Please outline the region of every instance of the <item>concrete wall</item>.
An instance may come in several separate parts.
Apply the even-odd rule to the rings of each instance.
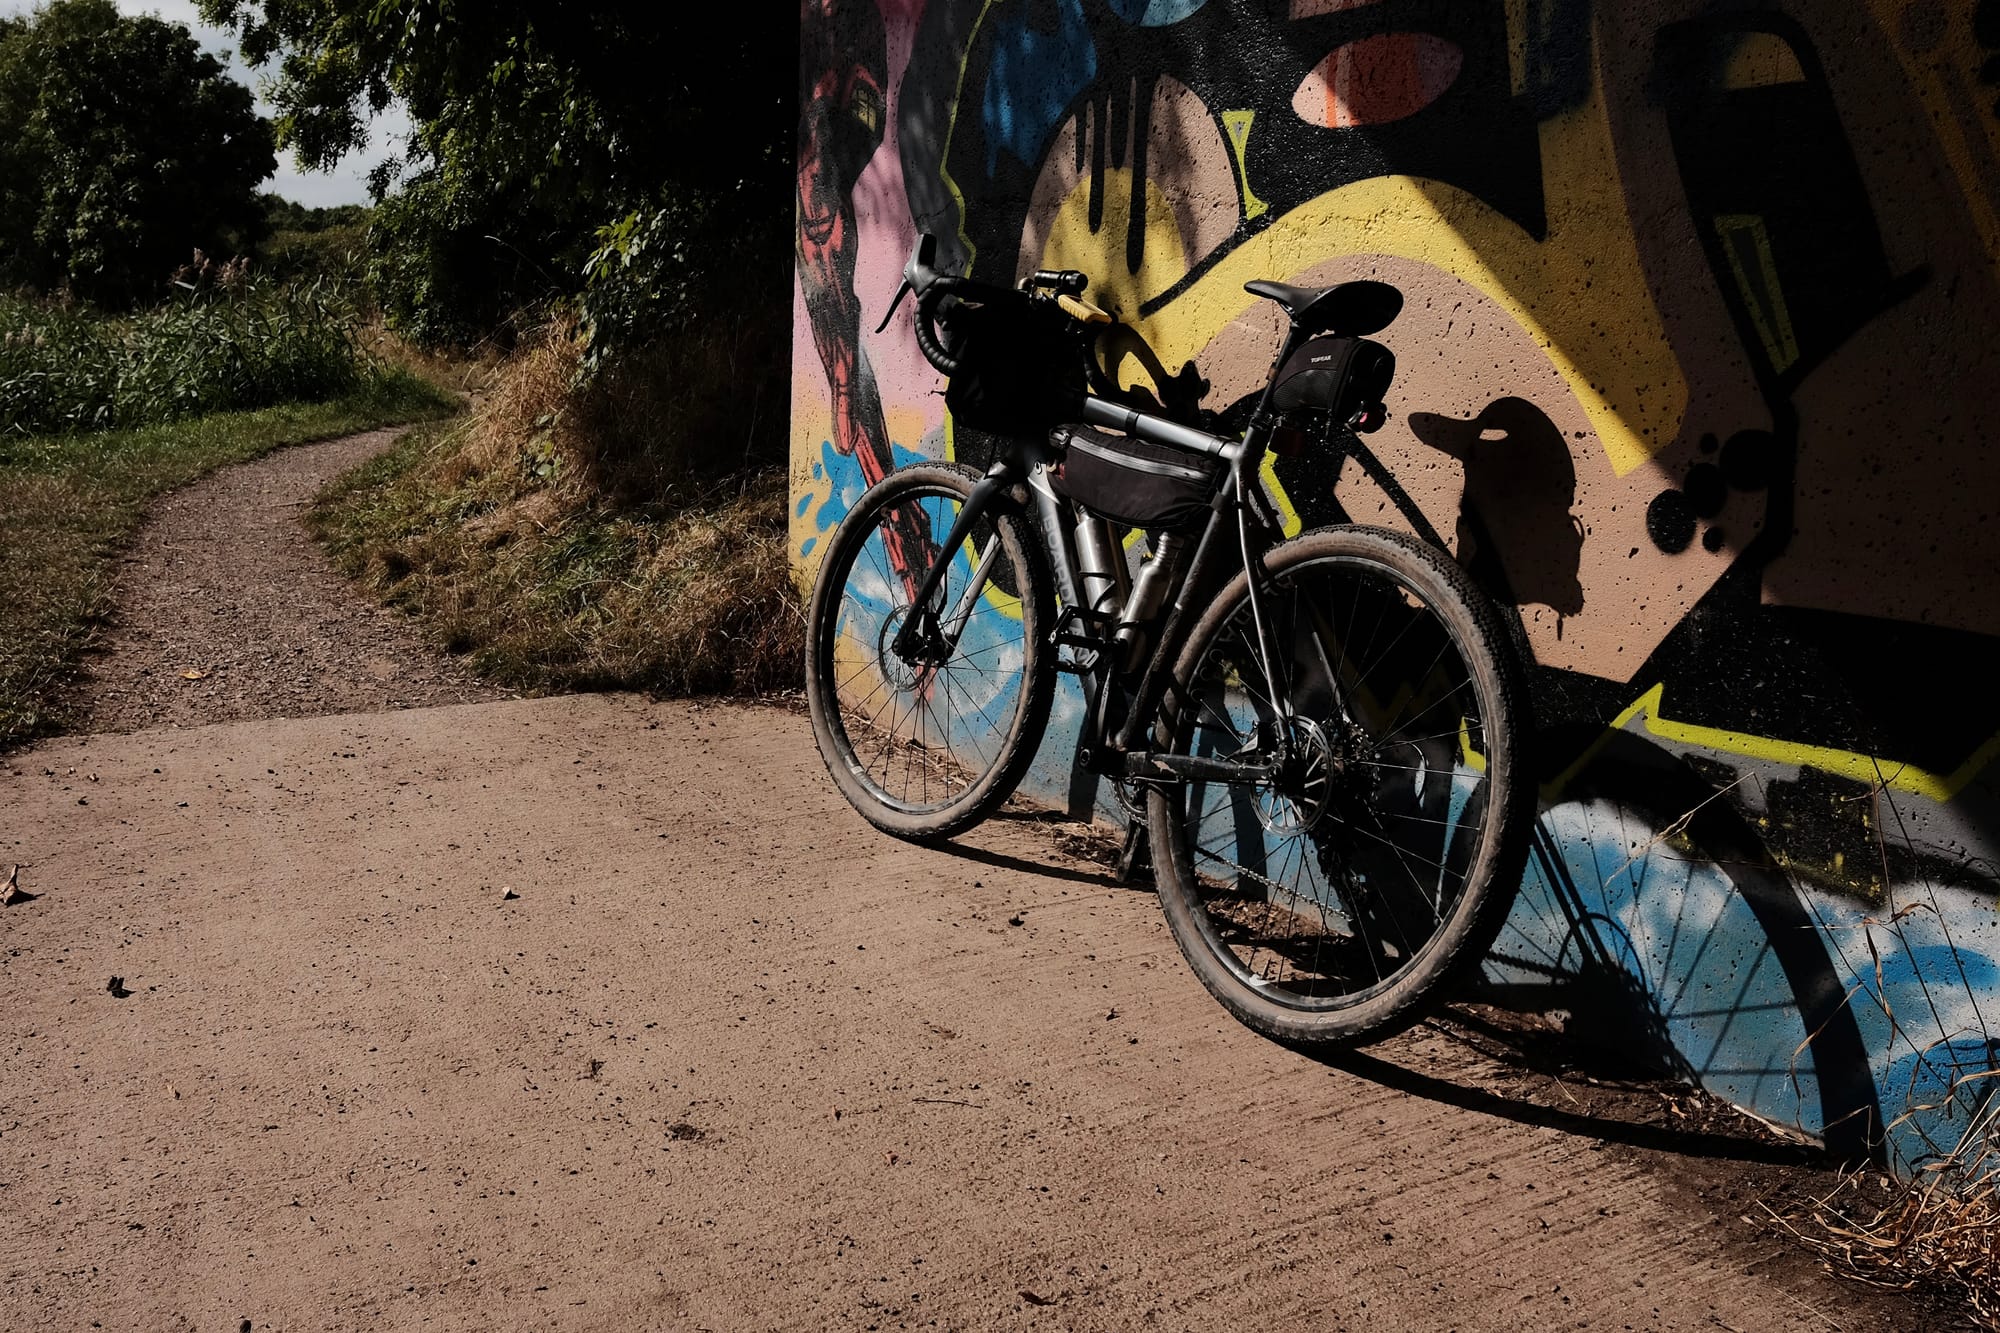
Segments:
[[[1624,0],[805,0],[792,536],[802,574],[864,481],[906,456],[983,458],[986,442],[954,436],[905,318],[872,335],[918,229],[942,235],[948,263],[1001,282],[1038,267],[1080,267],[1135,330],[1120,351],[1122,380],[1221,410],[1259,385],[1280,331],[1276,309],[1241,291],[1252,277],[1311,284],[1375,275],[1404,288],[1408,310],[1384,336],[1403,367],[1377,448],[1409,493],[1401,502],[1356,473],[1282,460],[1265,480],[1300,525],[1351,518],[1435,534],[1518,619],[1535,658],[1548,771],[1535,857],[1487,977],[1516,997],[1631,1026],[1689,1077],[1761,1115],[1909,1169],[1956,1145],[1993,1082],[2000,992],[1995,756],[2000,747],[2000,475],[1990,435],[2000,404],[2000,0]],[[1034,781],[1062,795],[1076,701],[1065,695]]]

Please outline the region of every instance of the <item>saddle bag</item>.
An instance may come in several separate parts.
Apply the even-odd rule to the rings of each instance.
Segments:
[[[1132,437],[1115,435],[1075,424],[1053,430],[1050,440],[1062,458],[1053,475],[1056,490],[1089,512],[1123,526],[1163,533],[1195,527],[1205,520],[1221,480],[1221,460]]]
[[[1311,338],[1297,348],[1281,367],[1271,402],[1275,409],[1288,415],[1329,416],[1342,425],[1365,407],[1381,404],[1387,394],[1395,372],[1395,355],[1382,344],[1361,337],[1323,336]]]
[[[946,348],[959,363],[959,372],[951,377],[944,395],[956,425],[1000,435],[1038,435],[1080,413],[1086,385],[1082,354],[1068,334],[1066,317],[1055,307],[1040,308],[1025,298],[1015,301],[957,305],[944,314]]]

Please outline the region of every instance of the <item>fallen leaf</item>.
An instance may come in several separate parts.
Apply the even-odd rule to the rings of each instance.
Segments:
[[[1017,1293],[1023,1300],[1032,1305],[1040,1307],[1051,1306],[1054,1302],[1026,1289],[1021,1289]]]
[[[511,887],[503,886],[502,901],[507,901],[518,900],[520,895],[514,891]]]
[[[115,975],[110,977],[106,988],[108,993],[119,999],[128,998],[131,993],[125,986],[123,977]]]
[[[193,681],[204,679],[208,676],[208,672],[200,670],[190,669],[180,673],[182,679]]]
[[[12,866],[4,884],[0,886],[0,906],[9,906],[32,901],[38,896],[21,888],[18,881],[20,866],[17,864]]]

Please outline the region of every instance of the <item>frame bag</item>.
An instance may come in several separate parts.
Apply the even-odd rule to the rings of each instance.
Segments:
[[[1051,442],[1064,457],[1053,474],[1056,489],[1086,510],[1123,526],[1163,533],[1197,526],[1206,516],[1221,479],[1218,461],[1172,447],[1079,426],[1066,426],[1051,432]]]

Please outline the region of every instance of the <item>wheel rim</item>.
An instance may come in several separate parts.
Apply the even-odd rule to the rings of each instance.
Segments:
[[[1280,652],[1278,690],[1264,680],[1251,646],[1257,631],[1246,601],[1213,636],[1192,678],[1176,747],[1191,753],[1270,760],[1284,735],[1290,757],[1269,780],[1253,785],[1189,783],[1178,792],[1176,809],[1193,921],[1207,949],[1237,981],[1267,1000],[1308,1013],[1357,1006],[1396,986],[1463,917],[1467,893],[1493,849],[1485,762],[1487,727],[1495,705],[1447,617],[1388,565],[1361,557],[1329,556],[1303,562],[1278,574],[1264,608]],[[1295,715],[1287,718],[1272,703],[1289,696]]]
[[[840,581],[838,595],[830,600],[819,650],[827,717],[839,763],[885,808],[911,816],[936,814],[969,799],[1004,756],[1005,743],[1026,703],[1027,659],[1015,553],[983,519],[954,556],[931,608],[943,619],[958,608],[965,589],[984,573],[982,591],[972,603],[960,633],[942,660],[902,659],[893,649],[926,569],[957,517],[961,496],[943,486],[931,486],[898,492],[866,517],[866,536],[840,553],[841,567],[827,572]],[[982,570],[979,553],[990,549],[993,568]]]

